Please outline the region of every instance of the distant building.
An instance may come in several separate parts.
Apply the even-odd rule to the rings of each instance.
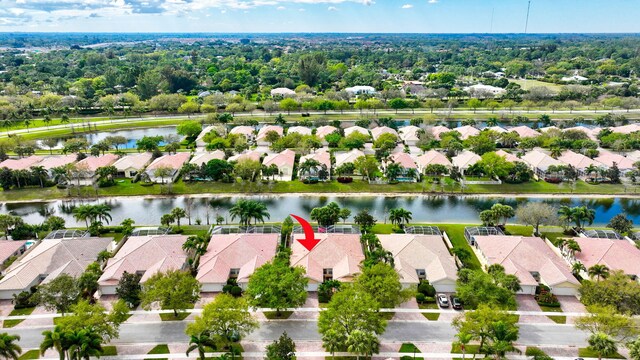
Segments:
[[[295,152],[289,149],[287,149],[279,153],[267,155],[263,161],[263,166],[268,167],[272,165],[276,165],[279,171],[278,175],[274,177],[281,181],[291,181],[293,177],[293,170],[295,163]]]
[[[376,93],[376,91],[374,87],[370,86],[352,86],[354,87],[350,87],[343,89],[352,96],[354,96],[366,94],[371,95]]]
[[[279,88],[272,89],[269,94],[273,97],[282,97],[295,96],[296,92],[293,90],[286,88],[283,87]]]
[[[179,152],[172,155],[165,155],[156,159],[147,167],[146,172],[152,182],[160,183],[171,182],[175,181],[177,178],[183,165],[189,160],[191,154],[186,152]],[[164,177],[157,176],[156,171],[160,168],[166,168],[170,169],[168,176]]]
[[[150,162],[152,158],[152,154],[148,152],[143,153],[128,155],[123,157],[116,161],[113,165],[118,171],[118,177],[132,178],[143,171],[146,165]]]
[[[506,93],[506,90],[502,88],[488,85],[481,84],[478,84],[463,88],[470,96],[475,97],[487,97],[487,95],[496,96],[502,95]]]

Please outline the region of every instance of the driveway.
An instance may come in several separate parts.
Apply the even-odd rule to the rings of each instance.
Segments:
[[[562,312],[567,312],[586,313],[587,311],[585,306],[574,296],[557,296],[558,299],[561,305]],[[576,317],[572,316],[567,316],[566,324],[573,324]]]
[[[531,311],[542,312],[540,307],[535,300],[534,296],[530,295],[516,295],[516,299],[518,310],[523,311]],[[519,322],[522,323],[553,323],[553,321],[544,315],[520,315]]]

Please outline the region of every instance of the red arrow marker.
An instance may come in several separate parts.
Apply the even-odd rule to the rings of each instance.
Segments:
[[[298,239],[298,242],[302,245],[310,252],[320,241],[320,239],[315,239],[313,229],[311,225],[304,219],[296,215],[290,214],[293,218],[297,220],[303,229],[305,235],[305,239]]]

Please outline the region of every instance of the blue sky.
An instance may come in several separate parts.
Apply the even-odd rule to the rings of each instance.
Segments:
[[[520,33],[524,31],[527,0],[0,0],[0,31],[108,32],[359,32],[472,33]],[[532,0],[528,33],[640,32],[640,0]]]

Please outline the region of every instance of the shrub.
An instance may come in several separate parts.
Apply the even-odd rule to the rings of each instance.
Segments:
[[[326,281],[319,285],[318,290],[318,299],[320,303],[328,303],[331,299],[334,293],[340,289],[341,283],[335,279],[330,281]]]
[[[426,296],[424,300],[424,303],[434,303],[436,302],[435,297],[432,297]]]
[[[436,291],[434,287],[426,281],[422,281],[418,286],[418,292],[428,297],[434,297],[436,293]]]
[[[13,300],[14,308],[17,309],[29,308],[34,307],[38,305],[37,301],[35,301],[35,297],[33,296],[35,292],[35,288],[32,288],[31,291],[23,291],[17,294],[13,295],[14,299]]]
[[[223,293],[230,294],[231,290],[234,286],[235,285],[230,285],[228,284],[223,286],[222,291]]]
[[[230,294],[235,297],[238,297],[242,295],[242,288],[238,286],[232,286],[230,290]]]
[[[417,293],[416,296],[416,301],[420,304],[424,303],[425,301],[425,295],[421,293]]]
[[[353,182],[353,178],[351,177],[338,177],[337,180],[340,183],[349,183]]]

